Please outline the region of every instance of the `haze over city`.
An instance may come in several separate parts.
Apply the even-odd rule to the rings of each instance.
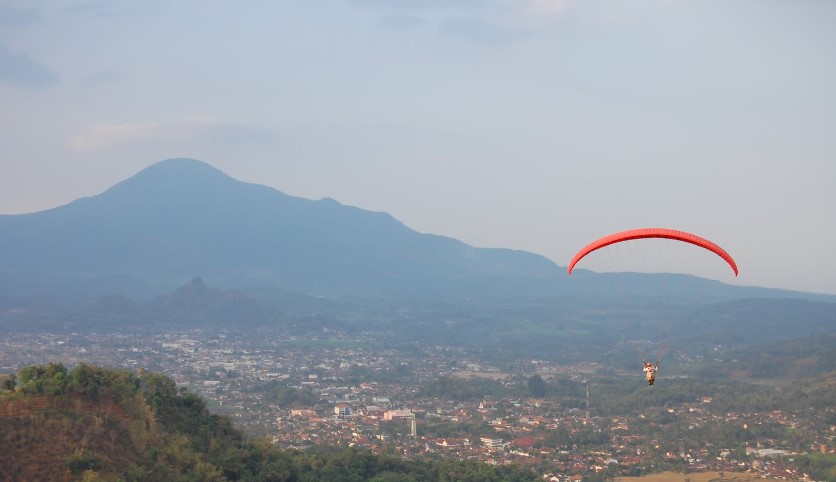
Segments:
[[[285,0],[0,0],[0,468],[0,481],[59,480],[373,482],[723,482],[836,481],[836,188],[835,2],[680,0]]]
[[[833,88],[836,5],[829,2],[609,1],[355,1],[311,2],[4,2],[0,7],[0,146],[0,214],[34,213],[99,193],[161,159],[183,156],[200,159],[236,178],[309,199],[328,197],[368,210],[385,211],[415,230],[453,237],[475,246],[534,251],[563,266],[581,246],[602,235],[633,227],[662,226],[695,232],[721,245],[736,258],[742,274],[736,279],[711,257],[709,265],[681,269],[732,283],[836,294],[836,228],[832,222],[836,179]],[[587,269],[607,269],[590,258]]]

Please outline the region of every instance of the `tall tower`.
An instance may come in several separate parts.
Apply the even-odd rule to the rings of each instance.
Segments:
[[[417,437],[417,431],[416,420],[414,416],[413,416],[411,420],[411,430],[410,434],[413,438]]]
[[[585,380],[586,396],[586,417],[587,421],[590,417],[589,406],[589,391],[588,384]]]

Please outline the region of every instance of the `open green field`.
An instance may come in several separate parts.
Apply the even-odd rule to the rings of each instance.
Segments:
[[[509,321],[497,325],[495,329],[495,335],[505,338],[509,336],[525,338],[527,337],[544,335],[553,336],[571,336],[584,335],[590,333],[591,329],[568,329],[561,327],[557,327],[554,322]]]
[[[768,478],[763,478],[756,475],[757,474],[724,472],[715,472],[693,473],[686,474],[670,472],[664,472],[640,477],[622,477],[616,478],[616,482],[684,482],[687,480],[693,482],[786,482],[786,479]]]
[[[501,380],[509,377],[509,375],[504,373],[498,372],[474,372],[458,371],[450,372],[450,376],[457,378],[467,379],[476,378],[481,378],[495,380]]]
[[[377,343],[351,340],[341,339],[324,338],[322,339],[309,339],[287,340],[280,340],[274,343],[278,346],[286,346],[298,348],[341,348],[345,349],[372,348],[384,346],[382,343]]]

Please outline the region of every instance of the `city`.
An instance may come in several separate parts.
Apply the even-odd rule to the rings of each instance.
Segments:
[[[267,437],[282,448],[303,449],[315,444],[364,447],[376,453],[395,453],[405,457],[449,458],[498,464],[520,464],[542,472],[545,481],[577,480],[597,474],[608,477],[643,474],[664,468],[685,472],[719,471],[744,472],[793,481],[810,478],[794,462],[794,455],[809,452],[833,452],[836,426],[821,423],[814,412],[783,410],[729,412],[708,394],[689,400],[615,414],[596,403],[619,395],[598,380],[607,369],[594,363],[561,365],[541,360],[523,360],[517,366],[525,368],[517,374],[491,364],[466,348],[450,346],[420,347],[384,339],[379,332],[350,337],[335,331],[302,338],[268,330],[247,335],[221,330],[194,330],[162,334],[7,334],[0,339],[0,372],[11,373],[23,366],[57,361],[72,366],[81,362],[134,371],[141,369],[163,373],[182,387],[205,397],[213,412],[226,415],[250,435]],[[658,425],[688,432],[688,444],[674,436],[666,440],[652,434]],[[738,431],[731,439],[744,441],[737,446],[706,442],[722,430]],[[536,376],[552,387],[551,393],[534,395],[528,384]],[[768,436],[764,433],[804,433],[798,440]],[[627,378],[643,383],[639,375],[625,374]]]

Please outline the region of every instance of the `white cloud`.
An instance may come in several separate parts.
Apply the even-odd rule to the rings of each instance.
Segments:
[[[237,123],[221,121],[212,117],[195,116],[175,121],[126,124],[99,124],[88,127],[70,139],[71,148],[82,151],[98,151],[122,146],[127,144],[165,142],[169,143],[188,142],[235,144],[250,144],[275,141],[279,136],[275,130]]]
[[[166,141],[191,140],[201,136],[208,131],[216,127],[220,124],[217,120],[207,117],[193,117],[184,120],[169,122],[126,124],[100,124],[89,127],[71,139],[71,146],[76,149],[89,151],[106,149],[123,144],[142,141]]]
[[[548,16],[559,15],[565,11],[569,4],[569,0],[530,0],[525,10],[529,14],[540,16]]]
[[[83,132],[72,138],[71,143],[73,148],[81,150],[97,150],[109,147],[126,142],[151,138],[156,136],[159,131],[159,124],[100,124],[88,128]]]

